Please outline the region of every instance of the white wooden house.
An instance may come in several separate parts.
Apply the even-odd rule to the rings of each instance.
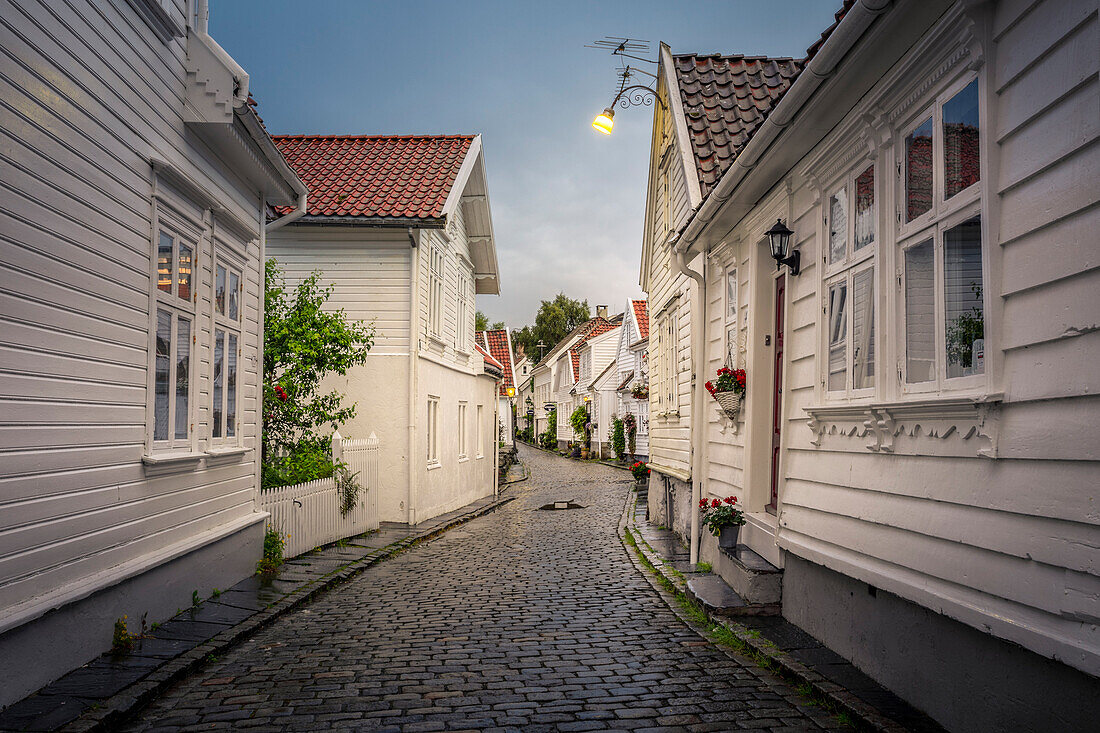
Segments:
[[[671,503],[677,527],[736,589],[748,588],[749,574],[733,553],[720,552],[709,534],[692,533],[692,488],[701,497],[739,496],[750,515],[742,545],[782,569],[782,614],[952,730],[1086,730],[1095,726],[1095,701],[1100,695],[1100,522],[1095,505],[1100,445],[1096,440],[1100,291],[1096,235],[1100,205],[1100,35],[1096,0],[980,3],[924,0],[889,3],[846,2],[837,22],[802,60],[660,54],[659,91],[670,109],[656,108],[642,280],[653,307],[655,367],[651,375],[654,474],[649,507],[659,519]],[[722,416],[701,385],[729,362],[748,371],[748,394],[737,418]],[[779,219],[791,229],[802,270],[775,266],[765,234]],[[727,110],[721,125],[705,116],[712,109]]]
[[[609,365],[614,361],[623,315],[619,314],[609,319],[611,327],[587,338],[574,347],[579,365],[578,380],[572,391],[573,400],[572,409],[582,405],[586,406],[593,427],[590,433],[590,450],[598,453],[607,441],[606,433],[613,407],[615,384],[611,384]],[[597,312],[607,313],[606,306],[598,306]],[[602,389],[595,389],[597,379],[602,377],[599,385]]]
[[[4,84],[0,88],[4,194],[0,199],[2,323],[0,334],[0,706],[8,704],[108,650],[115,620],[127,615],[133,633],[144,615],[151,624],[190,604],[193,590],[205,597],[250,575],[262,554],[264,514],[257,510],[265,207],[304,204],[304,189],[264,131],[248,98],[248,75],[208,36],[202,4],[151,0],[7,4],[0,21]]]
[[[634,415],[636,426],[634,453],[636,459],[645,461],[649,459],[649,398],[643,391],[638,398],[634,396],[635,389],[640,387],[649,388],[649,369],[648,350],[649,328],[648,305],[646,300],[630,299],[627,304],[616,352],[615,399],[614,411],[620,419],[629,414]]]
[[[502,375],[498,390],[497,409],[500,442],[509,447],[514,444],[513,434],[515,427],[513,423],[513,408],[516,403],[517,372],[515,367],[511,344],[511,334],[507,328],[495,330],[481,331],[476,332],[477,343],[484,349],[501,365]]]
[[[317,269],[335,289],[330,302],[353,318],[374,324],[377,337],[364,366],[354,369],[336,386],[358,405],[357,416],[340,430],[350,436],[377,434],[383,448],[380,458],[380,519],[414,524],[495,492],[498,376],[488,372],[474,338],[475,295],[499,293],[496,255],[480,136],[276,136],[275,141],[311,191],[308,213],[270,238],[267,255],[281,263],[290,284]]]

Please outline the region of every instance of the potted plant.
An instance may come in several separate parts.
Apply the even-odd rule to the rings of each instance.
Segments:
[[[633,385],[631,393],[635,399],[648,399],[649,395],[649,388],[647,384],[640,382],[638,382]]]
[[[718,538],[720,547],[730,549],[736,548],[740,527],[746,523],[744,512],[737,505],[737,497],[731,496],[722,499],[712,499],[709,503],[705,498],[700,500],[700,508],[703,512],[702,521],[712,534]]]
[[[641,487],[646,483],[650,470],[645,462],[637,461],[631,467],[631,471],[634,477],[636,486]]]
[[[744,369],[738,369],[734,370],[727,367],[722,367],[717,371],[716,380],[706,382],[705,387],[718,403],[721,410],[732,420],[736,420],[739,412],[741,402],[746,390],[746,373]]]

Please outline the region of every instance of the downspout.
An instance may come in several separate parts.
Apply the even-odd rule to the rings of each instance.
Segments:
[[[493,433],[493,437],[492,441],[494,457],[493,479],[494,487],[494,499],[499,498],[499,467],[500,455],[499,440],[500,424],[499,420],[500,406],[500,400],[499,393],[502,380],[494,380],[494,420],[493,425],[496,429]]]
[[[797,112],[809,99],[834,73],[838,64],[876,18],[888,11],[893,0],[858,0],[842,20],[777,104],[719,180],[717,185],[681,231],[678,239],[692,244],[732,196],[736,188],[756,166],[761,156],[792,120]]]
[[[409,227],[408,234],[411,246],[410,251],[410,311],[409,334],[408,405],[408,480],[406,504],[407,522],[410,526],[416,524],[415,504],[417,499],[416,490],[417,477],[413,474],[418,463],[415,458],[416,442],[416,412],[418,401],[417,388],[418,382],[419,330],[419,252],[413,229]]]
[[[704,311],[706,288],[705,278],[699,273],[689,268],[686,261],[686,247],[681,247],[682,239],[673,242],[673,262],[680,273],[695,281],[697,287],[691,303],[692,336],[691,341],[691,372],[693,376],[692,435],[691,469],[692,479],[690,561],[693,566],[699,560],[700,526],[699,504],[701,499],[704,469],[702,447],[706,440],[702,391],[704,383],[702,368],[706,336],[706,315]]]

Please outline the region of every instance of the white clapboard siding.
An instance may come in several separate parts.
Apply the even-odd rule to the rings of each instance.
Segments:
[[[822,212],[804,181],[795,179],[791,203],[803,257],[803,274],[790,279],[783,469],[779,543],[784,549],[1093,674],[1100,672],[1094,629],[1100,620],[1100,554],[1096,543],[1100,518],[1094,505],[1096,477],[1100,472],[1100,446],[1094,427],[1100,403],[1100,334],[1094,329],[1100,309],[1100,273],[1096,244],[1100,191],[1094,184],[1100,169],[1100,29],[1094,0],[1046,0],[1038,3],[1000,3],[993,9],[995,42],[983,72],[990,89],[990,115],[982,120],[996,178],[982,182],[986,195],[983,226],[994,267],[986,275],[997,310],[988,316],[987,344],[1000,343],[1003,369],[991,389],[1004,394],[998,417],[997,459],[955,454],[940,448],[948,440],[918,435],[897,455],[868,452],[865,438],[831,438],[815,447],[803,408],[825,399],[816,383],[823,377],[822,294],[817,234]],[[739,437],[711,433],[710,480],[737,481]],[[876,294],[877,307],[900,295],[890,288]],[[878,371],[892,384],[896,378],[891,367]],[[923,337],[935,346],[932,323]],[[879,317],[881,330],[894,330]],[[820,147],[836,144],[829,136]]]
[[[151,558],[165,558],[244,527],[255,511],[260,289],[258,242],[235,241],[233,248],[244,255],[238,414],[242,455],[151,468],[144,466],[149,348],[153,170],[149,160],[159,159],[202,187],[239,221],[257,222],[261,212],[255,193],[187,130],[183,120],[185,37],[162,43],[127,2],[7,0],[0,2],[0,52],[6,60],[0,78],[0,102],[3,106],[2,193],[0,207],[0,629],[116,580]],[[214,445],[209,441],[211,352],[209,318],[213,249],[209,236],[196,237],[194,284],[197,294],[192,361],[193,448],[200,453]],[[202,207],[163,184],[164,193],[202,222]],[[186,4],[180,0],[171,7],[182,23]],[[216,227],[229,240],[240,238]]]
[[[380,442],[373,434],[367,439],[342,439],[337,432],[333,439],[334,459],[344,461],[361,487],[354,507],[345,516],[340,513],[341,498],[334,479],[330,478],[262,491],[260,497],[260,508],[270,514],[266,525],[283,535],[286,543],[283,555],[288,559],[329,543],[378,528],[378,465]]]

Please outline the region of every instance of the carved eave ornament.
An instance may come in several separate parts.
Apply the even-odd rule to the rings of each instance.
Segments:
[[[997,457],[1001,401],[999,395],[976,399],[970,398],[882,403],[818,406],[804,408],[809,415],[808,426],[813,434],[811,445],[841,451],[859,450],[859,446],[871,452],[904,455],[926,455],[956,457]]]

